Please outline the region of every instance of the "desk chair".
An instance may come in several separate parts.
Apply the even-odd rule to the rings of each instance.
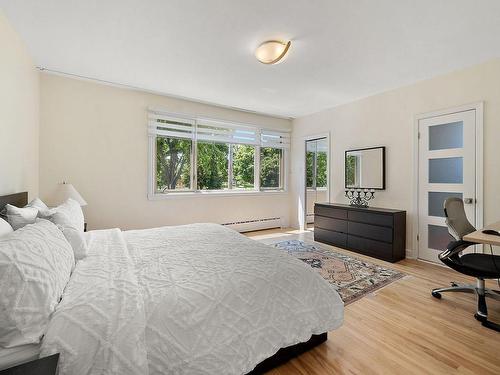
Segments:
[[[475,243],[464,241],[462,237],[477,230],[470,223],[467,218],[465,213],[463,201],[458,198],[448,198],[444,203],[444,210],[449,233],[456,239],[449,243],[446,250],[439,254],[439,259],[449,267],[463,274],[477,278],[476,285],[469,285],[452,282],[451,287],[434,289],[432,291],[432,296],[440,300],[442,292],[464,292],[477,294],[478,304],[477,311],[474,316],[484,326],[500,332],[500,325],[488,321],[487,316],[487,312],[486,297],[490,297],[495,299],[500,300],[500,292],[485,288],[485,279],[500,279],[500,256],[489,254],[477,253],[461,254],[464,250]]]

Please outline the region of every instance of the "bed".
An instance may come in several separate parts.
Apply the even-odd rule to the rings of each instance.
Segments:
[[[143,230],[123,231],[116,229],[92,231],[85,234],[89,249],[88,256],[77,262],[60,302],[51,317],[39,349],[41,357],[60,352],[59,374],[115,373],[120,374],[252,374],[261,373],[325,341],[328,332],[339,327],[343,319],[343,304],[337,292],[317,273],[307,265],[285,253],[247,238],[232,230],[216,224],[205,223]],[[21,205],[25,202],[15,195],[0,198],[0,207],[7,201]]]

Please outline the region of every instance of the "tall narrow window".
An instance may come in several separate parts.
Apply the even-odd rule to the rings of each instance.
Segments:
[[[163,192],[170,190],[191,190],[191,164],[192,140],[158,136],[156,138],[156,191]]]
[[[255,187],[254,181],[255,151],[255,146],[244,145],[240,144],[233,144],[231,152],[232,165],[231,174],[231,187],[234,189],[254,189]]]
[[[224,143],[208,142],[203,142],[199,141],[197,144],[197,190],[219,190],[228,189],[229,185],[229,176],[228,172],[229,164],[229,145]]]
[[[260,147],[260,185],[262,190],[279,190],[283,189],[283,149],[268,147]]]

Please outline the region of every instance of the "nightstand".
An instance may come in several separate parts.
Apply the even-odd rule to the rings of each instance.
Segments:
[[[59,353],[53,355],[41,358],[0,371],[0,375],[55,375],[57,372],[57,368],[59,357]]]

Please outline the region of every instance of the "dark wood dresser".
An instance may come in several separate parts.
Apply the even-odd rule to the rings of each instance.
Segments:
[[[391,262],[395,262],[405,258],[406,252],[406,211],[381,208],[360,208],[343,204],[325,203],[316,203],[314,210],[314,240],[343,248]]]

